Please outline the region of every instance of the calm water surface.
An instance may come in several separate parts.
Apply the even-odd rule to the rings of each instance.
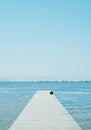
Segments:
[[[11,125],[22,110],[28,102],[32,97],[37,90],[47,90],[53,90],[56,96],[61,103],[62,103],[72,116],[78,123],[83,130],[91,130],[91,82],[0,82],[0,130],[8,130]]]

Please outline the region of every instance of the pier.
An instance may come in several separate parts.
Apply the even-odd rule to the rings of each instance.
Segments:
[[[9,130],[82,130],[76,122],[68,112],[63,106],[57,99],[53,93],[53,92],[42,90],[44,91],[37,91],[30,101],[29,102],[25,107],[23,111],[20,114],[12,125]]]

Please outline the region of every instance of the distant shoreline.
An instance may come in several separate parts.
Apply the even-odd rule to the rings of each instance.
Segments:
[[[27,83],[25,82],[30,83],[67,83],[65,82],[70,83],[76,83],[74,82],[79,83],[81,82],[82,84],[82,82],[85,83],[91,82],[91,81],[66,81],[62,80],[64,81],[0,81],[0,83],[15,83],[13,82],[20,83],[22,82],[25,83],[23,82]]]

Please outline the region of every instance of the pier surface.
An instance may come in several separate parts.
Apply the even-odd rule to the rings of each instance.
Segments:
[[[75,121],[63,106],[59,102],[53,94],[51,96],[50,91],[37,91],[36,93],[20,114],[16,120],[10,128],[9,130],[81,130],[81,129]]]

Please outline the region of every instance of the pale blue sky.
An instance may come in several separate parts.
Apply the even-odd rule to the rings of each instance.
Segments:
[[[91,0],[7,0],[0,0],[0,79],[8,79],[14,81],[20,81],[35,80],[33,81],[40,80],[91,80]]]

